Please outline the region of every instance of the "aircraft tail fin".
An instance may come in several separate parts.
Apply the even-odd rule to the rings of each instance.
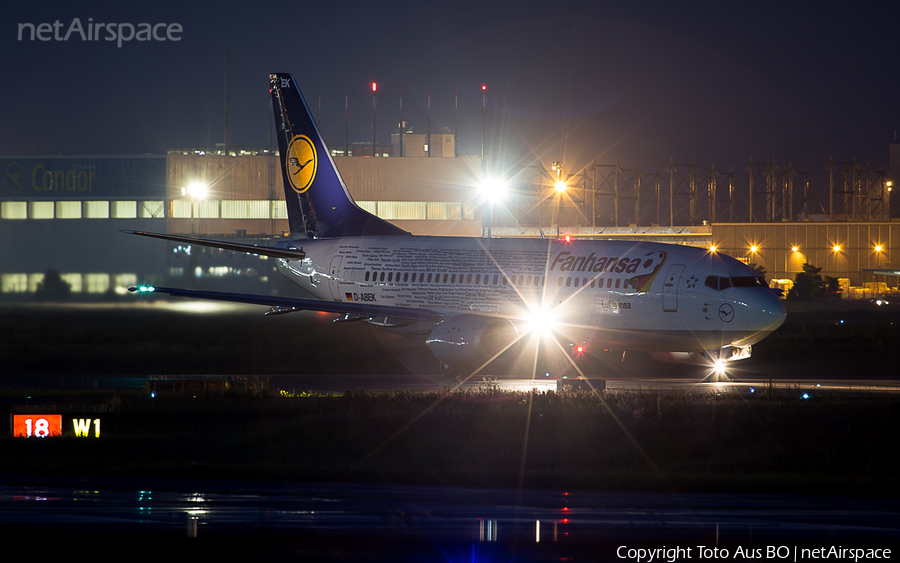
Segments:
[[[356,205],[346,188],[314,121],[296,82],[289,73],[272,73],[270,77],[270,89],[281,161],[290,230],[293,239],[309,239],[372,235],[408,235],[409,233],[369,213]]]

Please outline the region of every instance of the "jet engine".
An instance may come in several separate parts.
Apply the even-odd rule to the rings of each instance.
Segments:
[[[519,334],[514,324],[507,319],[474,315],[461,315],[445,319],[434,328],[426,341],[431,351],[443,366],[453,366],[475,362],[484,362],[497,356],[502,352],[507,351],[511,352],[518,347]]]
[[[743,347],[733,346],[726,346],[719,349],[702,352],[679,352],[649,351],[648,355],[655,360],[661,362],[683,364],[706,365],[716,362],[717,360],[728,361],[733,361],[745,359],[751,357],[752,347],[748,345]]]

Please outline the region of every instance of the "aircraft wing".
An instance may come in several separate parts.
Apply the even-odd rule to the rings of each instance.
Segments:
[[[307,255],[302,250],[287,248],[276,248],[212,240],[181,236],[130,230],[122,230],[127,234],[133,234],[188,244],[218,248],[229,250],[292,260],[303,260]]]
[[[416,320],[427,320],[441,315],[424,308],[412,308],[380,305],[365,303],[326,301],[285,297],[235,293],[219,292],[150,286],[128,288],[130,292],[153,293],[166,293],[174,296],[255,304],[287,309],[279,312],[288,312],[288,310],[305,310],[352,315],[364,318],[385,317]]]
[[[861,271],[865,272],[869,272],[873,273],[877,275],[894,276],[900,276],[900,269],[862,269]]]

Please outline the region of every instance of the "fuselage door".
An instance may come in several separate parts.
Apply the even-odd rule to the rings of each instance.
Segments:
[[[685,269],[685,265],[675,264],[668,269],[664,282],[664,286],[662,295],[663,309],[664,312],[677,312],[678,306],[678,288],[683,270]]]
[[[332,296],[335,301],[341,301],[339,284],[340,268],[342,261],[342,256],[338,255],[333,257],[329,272],[329,285]]]

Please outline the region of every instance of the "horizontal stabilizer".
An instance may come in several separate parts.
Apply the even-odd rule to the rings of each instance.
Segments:
[[[150,286],[130,287],[130,292],[151,293],[166,293],[174,296],[264,305],[275,307],[292,308],[296,310],[304,310],[343,314],[359,315],[365,318],[382,317],[388,317],[415,320],[428,320],[437,315],[426,309],[421,309],[358,303],[351,303],[259,295],[170,288]]]
[[[245,244],[234,243],[174,235],[128,230],[122,230],[123,233],[139,235],[193,245],[205,246],[278,258],[282,258],[292,260],[303,260],[307,255],[301,249],[291,248],[276,248]]]

